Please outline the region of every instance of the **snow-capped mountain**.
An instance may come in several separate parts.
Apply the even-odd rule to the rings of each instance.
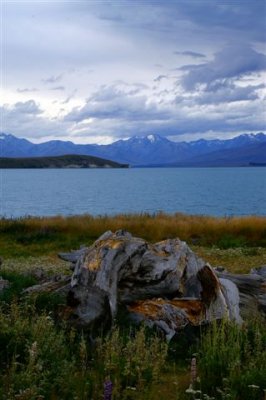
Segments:
[[[237,160],[237,164],[241,166],[241,153],[245,162],[266,163],[266,155],[263,150],[266,144],[266,134],[262,133],[252,134],[244,134],[232,139],[224,140],[208,140],[202,139],[190,142],[174,142],[164,137],[157,135],[139,136],[135,136],[127,140],[120,140],[108,145],[98,145],[92,144],[80,145],[67,141],[54,140],[39,144],[34,144],[25,139],[18,138],[10,134],[0,133],[0,153],[1,157],[19,157],[52,156],[70,154],[78,154],[95,156],[133,165],[159,165],[168,164],[177,165],[181,163],[185,165],[187,163],[195,165],[197,164],[204,165],[205,159],[208,164],[217,164],[216,160],[224,160],[225,164],[231,160]]]

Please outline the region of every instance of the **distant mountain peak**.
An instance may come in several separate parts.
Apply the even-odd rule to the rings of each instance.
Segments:
[[[5,139],[23,140],[27,140],[28,139],[20,138],[9,133],[1,132],[0,133],[0,139],[4,140]]]
[[[160,142],[168,142],[169,140],[167,138],[157,134],[150,134],[145,137],[145,138],[151,142],[151,143]]]
[[[166,138],[157,134],[150,134],[148,135],[142,136],[138,136],[136,135],[126,140],[128,142],[132,142],[145,143],[150,142],[148,143],[162,142],[166,142],[170,141]]]
[[[147,136],[147,138],[151,143],[155,142],[156,138],[154,134],[151,134]]]
[[[5,139],[9,136],[11,137],[12,135],[7,134],[3,132],[0,132],[0,139],[4,140]]]

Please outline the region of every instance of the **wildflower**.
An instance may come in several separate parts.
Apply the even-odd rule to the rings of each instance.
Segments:
[[[112,396],[113,384],[111,380],[110,381],[110,377],[107,377],[104,383],[104,400],[112,400]]]
[[[250,388],[255,389],[259,389],[260,387],[256,385],[252,384],[247,386]]]
[[[193,389],[191,383],[188,389],[186,389],[185,393],[190,394],[196,394],[196,391]]]
[[[196,357],[192,357],[191,362],[191,381],[192,385],[196,380],[197,376],[197,370]]]
[[[37,346],[37,342],[35,342],[37,341],[33,342],[31,347],[29,349],[29,354],[31,362],[34,363],[36,359],[37,355],[37,350],[38,352]]]

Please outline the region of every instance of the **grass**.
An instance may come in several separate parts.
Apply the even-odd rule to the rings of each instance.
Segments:
[[[171,400],[200,399],[263,400],[266,386],[266,344],[265,321],[251,321],[241,327],[224,321],[202,331],[200,340],[186,348],[183,357],[179,353],[174,357],[174,349],[177,343],[172,343],[170,347],[160,336],[143,328],[138,329],[131,327],[114,327],[109,334],[99,336],[92,342],[90,336],[84,332],[79,332],[52,318],[51,313],[36,308],[36,304],[12,301],[9,305],[1,306],[0,321],[0,398],[4,400],[13,400],[58,399],[62,400],[83,399],[99,400],[103,398],[103,385],[108,376],[114,384],[112,400],[159,400],[163,398]],[[187,391],[190,380],[189,368],[191,356],[196,351],[198,380],[192,389]]]
[[[10,286],[8,290],[4,290],[3,292],[0,292],[0,300],[5,302],[9,302],[11,301],[22,293],[23,289],[27,288],[27,287],[35,285],[37,282],[35,278],[33,276],[29,275],[24,275],[7,271],[3,270],[1,272],[1,278],[6,279],[10,282]]]
[[[134,235],[142,237],[148,241],[155,242],[169,238],[179,237],[191,244],[208,247],[213,246],[223,249],[245,247],[266,247],[266,218],[253,216],[240,218],[219,218],[203,216],[192,216],[180,214],[170,215],[160,213],[152,215],[146,214],[93,217],[88,215],[83,216],[39,218],[31,217],[19,219],[0,219],[0,241],[1,255],[6,258],[27,256],[54,255],[56,252],[78,247],[82,244],[90,244],[98,238],[104,231],[111,230],[126,229]]]
[[[266,265],[266,248],[260,247],[244,247],[228,249],[220,249],[215,246],[210,247],[196,246],[190,246],[194,252],[202,258],[210,263],[214,267],[222,266],[232,273],[249,273],[252,268],[257,267],[262,265]]]
[[[62,325],[57,325],[48,313],[39,314],[33,306],[26,307],[13,302],[8,309],[2,309],[0,316],[0,399],[21,399],[25,400],[42,399],[92,399],[99,400],[103,398],[103,383],[108,375],[114,384],[113,399],[151,399],[152,387],[160,382],[160,377],[164,369],[167,355],[167,344],[155,335],[147,335],[144,329],[123,333],[119,328],[115,328],[106,336],[101,336],[96,339],[92,347],[89,336]]]
[[[253,320],[248,322],[241,328],[239,326],[226,322],[218,323],[214,323],[210,329],[202,336],[201,343],[198,349],[199,369],[200,383],[199,387],[202,392],[215,397],[215,399],[222,399],[226,398],[233,399],[249,400],[254,399],[263,399],[266,386],[266,341],[265,320]]]

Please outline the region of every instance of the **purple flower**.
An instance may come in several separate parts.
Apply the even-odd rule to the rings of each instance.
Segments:
[[[110,379],[107,379],[104,383],[104,400],[112,400],[112,396],[113,384]]]

